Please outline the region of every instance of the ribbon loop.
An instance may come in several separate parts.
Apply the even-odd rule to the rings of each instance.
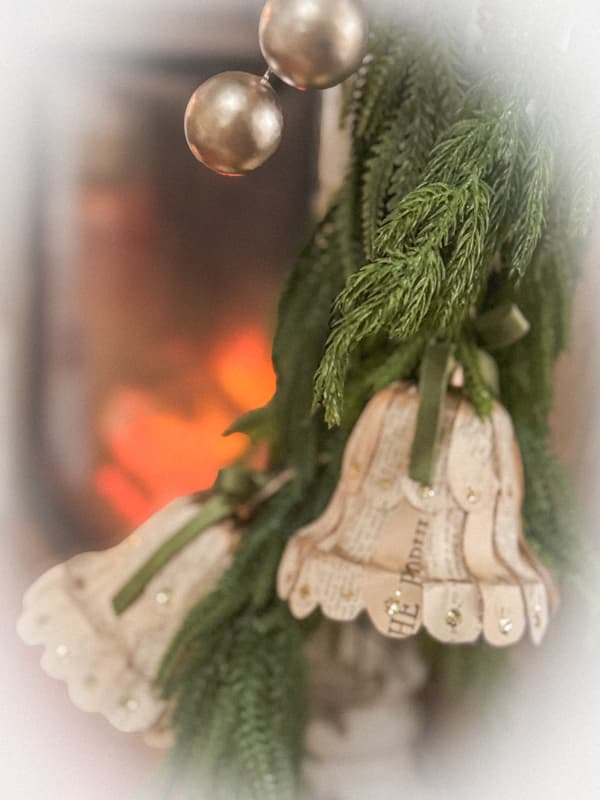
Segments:
[[[476,319],[474,325],[486,349],[494,351],[507,347],[517,342],[529,332],[530,325],[518,307],[513,303],[507,303],[482,314]]]

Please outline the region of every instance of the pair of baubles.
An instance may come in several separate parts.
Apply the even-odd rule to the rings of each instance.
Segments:
[[[283,117],[279,100],[270,83],[272,73],[296,89],[327,89],[342,82],[358,69],[366,53],[368,32],[367,16],[361,0],[268,0],[262,11],[259,28],[260,47],[268,65],[266,74],[261,76],[239,71],[224,72],[210,78],[195,91],[188,104],[185,115],[185,131],[188,144],[195,157],[210,169],[225,175],[243,175],[259,167],[277,150],[282,137]]]

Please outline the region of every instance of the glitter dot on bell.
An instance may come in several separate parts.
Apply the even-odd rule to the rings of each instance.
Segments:
[[[357,70],[366,52],[368,33],[368,23],[363,3],[358,0],[268,0],[262,12],[259,31],[261,50],[271,70],[287,83],[300,89],[325,89],[339,84]]]
[[[283,117],[277,96],[265,78],[240,71],[230,71],[213,76],[200,86],[191,97],[185,113],[185,133],[188,144],[195,157],[210,169],[224,175],[242,175],[250,172],[263,164],[277,149],[281,140]]]

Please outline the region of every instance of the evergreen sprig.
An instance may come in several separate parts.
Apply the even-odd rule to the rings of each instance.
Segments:
[[[326,422],[333,425],[341,423],[345,380],[353,350],[365,339],[383,333],[396,340],[408,339],[420,333],[424,327],[443,331],[465,317],[469,309],[469,299],[473,300],[481,285],[478,272],[479,263],[486,248],[486,235],[489,223],[489,189],[477,176],[471,176],[454,188],[444,184],[424,184],[409,195],[398,208],[389,227],[384,223],[378,245],[379,252],[383,252],[385,240],[388,254],[382,255],[350,277],[335,303],[337,318],[327,343],[327,348],[315,378],[315,401],[324,405]],[[445,262],[444,251],[450,254]]]
[[[385,125],[380,136],[373,145],[365,164],[363,184],[362,219],[364,247],[367,257],[372,258],[375,254],[375,241],[378,230],[385,216],[392,180],[397,173],[396,162],[405,140],[404,135],[406,130],[410,128],[411,120],[402,106]]]
[[[175,724],[181,746],[176,753],[171,767],[178,777],[178,791],[186,787],[191,797],[196,797],[200,786],[210,796],[237,797],[244,800],[292,800],[295,796],[296,776],[302,745],[305,710],[305,677],[304,636],[298,623],[292,619],[286,606],[279,602],[260,616],[246,611],[238,614],[217,635],[205,638],[205,646],[189,658],[178,685]]]
[[[517,98],[502,107],[497,98],[491,104],[484,93],[471,92],[464,100],[462,117],[451,123],[432,150],[420,185],[394,204],[375,235],[373,247],[375,258],[348,277],[334,305],[334,320],[321,363],[315,377],[314,406],[323,405],[327,424],[338,425],[342,417],[345,381],[353,353],[364,339],[382,334],[391,339],[406,339],[427,331],[455,337],[482,296],[498,251],[509,253],[511,274],[522,275],[530,262],[543,232],[555,178],[553,151],[547,125],[540,124],[534,137],[524,106]],[[366,189],[373,190],[373,166],[367,169]],[[478,99],[489,106],[483,110],[472,110]],[[376,177],[384,175],[382,167]]]
[[[552,119],[547,116],[537,122],[536,131],[526,131],[529,135],[524,143],[520,179],[515,205],[515,213],[508,236],[510,243],[509,267],[513,274],[523,276],[531,262],[544,229],[555,177],[554,163],[555,153],[551,135]]]

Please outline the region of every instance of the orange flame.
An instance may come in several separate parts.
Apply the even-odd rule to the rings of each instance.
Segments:
[[[180,495],[206,488],[212,484],[219,469],[228,464],[242,453],[246,444],[245,436],[237,434],[223,438],[222,433],[237,415],[268,402],[274,391],[275,383],[268,342],[263,332],[256,328],[247,328],[234,334],[231,338],[220,344],[198,369],[198,375],[188,373],[182,378],[188,385],[202,382],[205,387],[207,372],[212,384],[210,394],[198,397],[193,413],[185,416],[161,404],[159,396],[137,387],[121,387],[116,389],[102,415],[100,423],[101,437],[108,447],[113,461],[99,465],[95,473],[95,490],[131,525],[137,525],[163,505]]]

